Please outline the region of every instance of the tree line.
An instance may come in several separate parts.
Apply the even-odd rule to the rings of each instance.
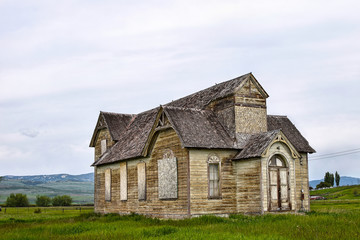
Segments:
[[[41,196],[39,194],[36,198],[36,206],[43,207],[47,207],[51,205],[54,206],[71,206],[72,202],[72,198],[71,197],[67,195],[56,196],[52,198],[51,198],[47,196]],[[30,205],[26,194],[16,193],[18,194],[11,193],[9,197],[7,198],[6,202],[6,206],[9,207],[27,207]]]
[[[324,177],[324,181],[320,182],[317,186],[316,184],[316,189],[329,187],[333,187],[335,182],[337,187],[338,187],[340,183],[340,176],[336,170],[335,174],[328,172],[326,172]]]

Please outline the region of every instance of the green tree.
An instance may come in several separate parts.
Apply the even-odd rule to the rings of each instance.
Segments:
[[[70,196],[66,195],[61,195],[63,196],[57,196],[52,199],[52,205],[55,206],[71,206],[72,202],[72,198]]]
[[[316,184],[316,189],[322,188],[331,187],[331,184],[327,182],[320,182],[317,186]]]
[[[9,207],[25,207],[29,206],[29,202],[26,194],[16,193],[18,194],[11,193],[9,197],[8,197],[6,201],[6,205]]]
[[[51,203],[51,199],[47,196],[38,196],[40,195],[36,196],[36,205],[40,207],[48,207]]]
[[[326,171],[324,178],[324,182],[331,184],[330,185],[330,186],[334,186],[334,174],[327,172]]]
[[[5,178],[2,176],[0,176],[0,182]]]
[[[340,180],[340,176],[336,170],[335,177],[336,186],[339,186]]]
[[[324,178],[324,182],[329,183],[330,183],[330,173],[328,172],[326,172]]]
[[[329,183],[332,185],[330,186],[334,186],[334,174],[331,173],[330,176]]]

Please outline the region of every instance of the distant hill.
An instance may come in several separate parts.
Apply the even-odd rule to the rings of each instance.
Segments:
[[[12,193],[19,193],[26,194],[31,204],[34,204],[37,195],[45,195],[51,197],[62,195],[70,195],[73,199],[73,203],[80,204],[93,203],[94,191],[94,177],[93,173],[89,173],[78,175],[62,174],[44,175],[22,176],[4,176],[4,179],[0,183],[0,203],[4,203],[7,197]]]
[[[313,196],[321,196],[325,198],[325,199],[338,200],[349,200],[360,199],[360,185],[354,185],[350,186],[343,186],[330,188],[319,190],[314,190],[309,192]]]
[[[360,185],[360,178],[351,177],[345,176],[341,176],[340,181],[340,186],[356,185]],[[313,180],[309,182],[309,185],[314,188],[322,181],[324,180],[322,179],[320,180]]]
[[[56,182],[66,182],[70,181],[77,182],[93,182],[94,180],[94,174],[92,173],[88,173],[86,174],[74,175],[66,174],[62,174],[42,175],[20,176],[16,176],[8,175],[4,176],[5,179],[12,180],[21,180],[25,182],[41,183]]]

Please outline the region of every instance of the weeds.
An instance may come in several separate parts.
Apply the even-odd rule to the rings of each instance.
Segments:
[[[24,210],[18,214],[0,214],[0,239],[34,239],[38,240],[45,239],[204,239],[208,240],[215,239],[293,239],[359,239],[360,211],[356,210],[358,206],[358,201],[326,202],[322,205],[318,202],[315,203],[314,211],[302,215],[286,214],[275,215],[271,214],[254,216],[240,215],[231,215],[228,219],[214,216],[204,216],[196,218],[180,220],[161,220],[135,214],[126,215],[108,214],[103,215],[91,212],[81,213],[74,211],[57,212],[48,210],[39,214],[35,214],[31,211]],[[331,211],[324,211],[331,207]],[[343,208],[345,204],[347,208]]]

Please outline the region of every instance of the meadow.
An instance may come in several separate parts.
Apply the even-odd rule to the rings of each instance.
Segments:
[[[51,197],[62,195],[68,195],[72,197],[74,203],[78,204],[82,204],[93,203],[94,189],[93,182],[75,182],[71,181],[61,182],[46,182],[42,183],[21,181],[19,180],[7,179],[0,182],[0,204],[5,204],[7,197],[12,193],[19,193],[26,194],[29,200],[30,204],[35,204],[36,196],[39,195],[45,195]]]
[[[210,216],[181,220],[165,220],[153,219],[138,215],[119,216],[115,214],[101,215],[93,213],[93,208],[89,207],[82,208],[80,213],[80,207],[56,208],[40,208],[41,213],[34,213],[38,208],[7,208],[5,214],[5,207],[0,213],[0,239],[108,239],[230,239],[360,239],[360,200],[337,200],[336,204],[332,202],[312,201],[312,212],[304,214],[269,214],[260,216],[233,215],[228,218]]]

